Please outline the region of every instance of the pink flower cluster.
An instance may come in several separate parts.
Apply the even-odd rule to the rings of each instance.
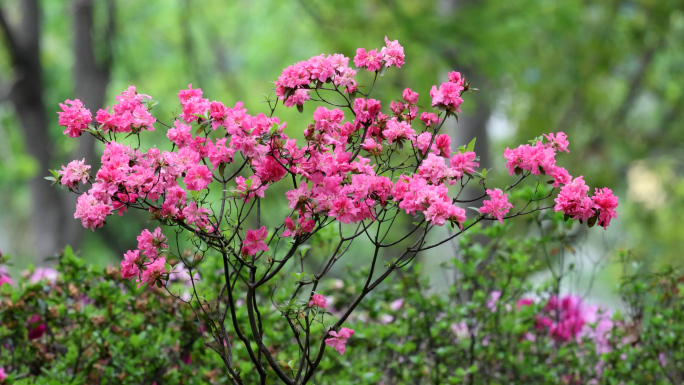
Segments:
[[[268,229],[263,225],[260,229],[256,230],[248,229],[245,240],[244,239],[242,250],[242,254],[245,255],[254,256],[257,252],[262,251],[268,251],[269,249],[264,241],[268,235]]]
[[[323,295],[316,293],[314,294],[313,294],[310,301],[309,302],[308,306],[311,307],[315,306],[319,307],[323,309],[327,308],[328,304],[326,299]]]
[[[605,228],[610,224],[611,220],[617,217],[616,209],[618,205],[618,198],[613,194],[611,189],[607,188],[600,189],[596,188],[594,196],[590,197],[587,195],[589,188],[585,183],[582,176],[574,179],[569,183],[561,188],[559,195],[555,199],[556,203],[554,207],[555,211],[561,211],[569,217],[583,221],[590,221],[598,220],[599,225]]]
[[[62,166],[62,170],[59,171],[60,179],[61,184],[71,188],[76,188],[79,182],[85,184],[90,177],[89,172],[91,166],[85,164],[85,157],[81,161],[77,160],[73,160],[66,166]]]
[[[121,269],[122,277],[128,279],[137,278],[137,281],[142,285],[147,282],[148,286],[158,285],[168,280],[169,276],[165,266],[167,260],[159,254],[168,247],[166,242],[167,240],[159,227],[152,232],[146,229],[137,237],[138,243],[138,249],[134,250],[130,250],[124,254],[124,259],[121,263]]]
[[[583,337],[595,341],[597,353],[601,354],[610,351],[608,340],[613,327],[610,312],[595,305],[585,305],[580,297],[572,295],[568,295],[560,299],[556,295],[550,298],[537,318],[536,325],[537,330],[546,330],[557,343],[563,343],[571,341],[581,342]]]
[[[305,101],[310,99],[309,90],[311,83],[317,83],[321,84],[331,81],[334,85],[340,87],[346,92],[350,93],[356,90],[357,85],[354,78],[356,71],[348,66],[349,58],[339,54],[325,56],[325,55],[316,56],[306,61],[302,61],[295,64],[284,69],[281,75],[275,83],[276,89],[276,94],[280,100],[283,100],[286,107],[291,107],[295,105],[302,105]]]
[[[381,49],[379,53],[377,49],[368,51],[364,48],[358,48],[354,60],[354,64],[359,68],[366,68],[366,70],[373,72],[379,70],[384,62],[385,67],[395,66],[400,69],[404,62],[405,57],[403,47],[399,44],[397,40],[391,41],[386,37],[385,38],[386,46]]]
[[[1,288],[3,284],[7,284],[12,285],[13,281],[9,276],[8,272],[5,266],[0,266],[0,288]]]
[[[143,102],[144,99],[152,99],[147,95],[137,93],[136,87],[131,85],[124,91],[116,97],[117,104],[113,106],[113,110],[110,114],[109,107],[98,110],[95,120],[101,125],[103,130],[118,133],[137,132],[143,129],[151,131],[154,130],[153,125],[156,120],[149,112],[147,107]]]
[[[618,199],[609,188],[595,189],[595,194],[592,198],[587,195],[589,188],[585,183],[582,176],[573,178],[565,168],[557,166],[555,156],[557,151],[569,152],[568,147],[569,143],[566,135],[562,132],[555,134],[543,134],[548,142],[537,141],[535,145],[522,145],[514,149],[505,148],[504,155],[507,160],[507,166],[510,175],[524,171],[528,171],[532,174],[537,175],[544,173],[553,177],[553,188],[561,187],[559,195],[555,199],[555,211],[561,211],[570,218],[582,221],[588,221],[591,226],[597,221],[605,229],[617,215],[616,209],[618,205]]]
[[[453,113],[460,112],[460,106],[463,102],[461,96],[465,88],[465,80],[459,72],[451,72],[449,75],[449,81],[440,85],[438,89],[436,85],[432,87],[430,94],[432,101],[432,107],[439,108]]]
[[[353,336],[355,332],[355,330],[342,327],[339,332],[329,331],[328,334],[333,337],[325,339],[325,344],[333,348],[342,355],[346,352],[346,344],[347,340]]]
[[[92,116],[90,111],[86,109],[80,100],[76,99],[77,100],[66,100],[65,103],[60,103],[59,105],[63,112],[58,112],[59,117],[58,124],[66,128],[62,133],[73,138],[80,136],[84,130],[88,128],[88,124],[92,121]]]
[[[506,215],[513,206],[512,204],[508,202],[508,196],[502,190],[498,189],[491,190],[487,188],[486,192],[491,199],[483,201],[483,206],[479,210],[480,213],[485,214],[490,214],[502,224],[503,224],[503,216]]]

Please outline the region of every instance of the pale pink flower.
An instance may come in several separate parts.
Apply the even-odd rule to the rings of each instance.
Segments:
[[[40,281],[45,280],[50,282],[54,282],[59,276],[59,273],[55,269],[47,267],[37,267],[34,271],[29,278],[30,283],[36,283]]]
[[[62,170],[58,171],[61,176],[61,184],[72,188],[76,188],[79,182],[85,184],[88,180],[90,176],[88,172],[91,166],[85,164],[85,157],[81,160],[74,160],[70,162],[67,166],[62,166]]]

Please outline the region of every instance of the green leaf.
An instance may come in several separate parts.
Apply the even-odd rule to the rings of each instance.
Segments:
[[[476,140],[478,138],[474,137],[467,146],[467,150],[470,151],[474,151]]]
[[[381,67],[378,72],[379,76],[384,76],[386,72],[388,67],[384,65],[384,60],[383,63]]]
[[[297,110],[301,113],[303,113],[303,104],[297,104]]]

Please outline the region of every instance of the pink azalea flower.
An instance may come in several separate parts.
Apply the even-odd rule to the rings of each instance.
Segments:
[[[129,250],[124,255],[124,259],[121,263],[121,274],[124,279],[130,279],[136,277],[140,274],[140,268],[141,262],[138,249],[133,251]]]
[[[253,256],[259,251],[268,251],[269,249],[266,245],[264,241],[268,235],[268,229],[263,225],[260,229],[256,230],[248,229],[247,234],[243,243],[242,254],[247,255]]]
[[[204,165],[198,164],[190,167],[187,171],[184,180],[187,186],[188,190],[200,191],[205,189],[211,181],[213,176],[210,170]]]
[[[36,283],[43,280],[46,280],[50,282],[54,282],[58,278],[59,274],[55,269],[51,268],[38,267],[34,271],[29,278],[30,283]]]
[[[409,88],[407,88],[403,90],[402,96],[405,101],[410,104],[417,104],[418,99],[419,95],[418,93],[413,91]]]
[[[80,136],[84,130],[88,128],[88,124],[92,121],[92,115],[90,111],[84,107],[83,103],[78,99],[72,100],[66,100],[64,104],[60,103],[59,105],[63,112],[58,112],[59,116],[58,124],[66,128],[63,133],[73,138]]]
[[[146,283],[151,287],[155,285],[159,281],[163,279],[163,275],[166,271],[165,265],[166,261],[164,257],[159,257],[151,263],[145,265],[146,269],[142,271],[139,287]]]
[[[617,216],[615,209],[618,205],[618,198],[613,194],[611,189],[607,188],[600,189],[596,188],[595,191],[595,195],[591,198],[594,203],[594,208],[599,210],[599,214],[598,223],[606,229],[612,219],[616,218]]]
[[[320,294],[316,293],[315,295],[314,293],[309,303],[309,307],[313,307],[314,305],[323,309],[325,309],[328,305],[326,300],[324,296]]]
[[[342,327],[339,332],[331,331],[328,334],[334,337],[325,340],[326,345],[334,348],[338,352],[342,355],[346,352],[346,345],[347,339],[354,335],[354,330]]]
[[[8,376],[3,367],[0,367],[0,383],[4,382],[4,380],[6,380]]]
[[[484,200],[483,205],[479,210],[480,213],[485,214],[491,214],[495,218],[503,225],[503,216],[506,215],[513,206],[513,205],[508,202],[508,196],[502,190],[498,189],[491,190],[487,188],[486,192],[489,196],[491,200]]]
[[[62,166],[62,170],[58,171],[61,176],[60,184],[73,188],[76,188],[79,182],[85,184],[88,180],[90,176],[88,172],[91,166],[85,164],[85,157],[81,161],[77,160],[73,160],[66,166]]]
[[[460,112],[460,105],[464,102],[460,95],[464,88],[463,87],[451,82],[446,83],[442,83],[438,89],[437,86],[433,86],[430,92],[430,96],[432,97],[432,106],[442,108],[452,112]]]
[[[6,284],[12,285],[13,281],[9,276],[8,272],[5,266],[0,266],[0,288],[1,288],[3,284],[8,283]]]

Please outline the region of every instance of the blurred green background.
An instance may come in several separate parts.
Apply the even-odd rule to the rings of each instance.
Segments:
[[[479,92],[467,94],[458,123],[448,128],[456,146],[468,143],[473,136],[478,137],[476,150],[485,166],[499,171],[494,182],[502,187],[509,183],[504,171],[503,147],[513,147],[543,133],[565,131],[571,140],[570,153],[557,158],[574,176],[583,175],[591,187],[611,187],[620,198],[619,217],[608,230],[594,229],[586,241],[591,254],[603,260],[618,248],[630,248],[648,264],[680,263],[684,240],[678,219],[684,214],[684,183],[680,177],[684,155],[681,144],[684,137],[684,14],[682,1],[650,0],[635,1],[461,0],[414,1],[410,0],[251,1],[187,0],[0,0],[2,36],[0,55],[0,251],[14,255],[17,268],[41,262],[68,243],[96,264],[118,263],[121,253],[135,247],[135,238],[146,225],[147,216],[135,214],[123,219],[112,217],[105,228],[95,232],[85,231],[73,217],[75,199],[43,179],[49,171],[77,157],[96,163],[98,150],[92,141],[66,138],[57,124],[58,103],[80,97],[92,111],[114,102],[114,97],[131,83],[160,102],[153,114],[167,123],[178,108],[177,91],[191,84],[204,90],[205,97],[232,105],[242,100],[251,114],[268,111],[262,95],[272,94],[274,81],[285,66],[321,53],[340,53],[353,58],[357,47],[381,48],[385,35],[405,46],[406,64],[399,70],[388,71],[374,97],[384,101],[399,99],[403,88],[410,87],[421,94],[419,105],[429,106],[429,87],[446,80],[447,71],[460,70]],[[313,109],[305,108],[305,114],[279,108],[277,115],[288,124],[288,134],[296,138],[309,121]],[[164,131],[148,135],[149,144],[165,143]],[[357,80],[362,84],[372,80],[360,71]]]

